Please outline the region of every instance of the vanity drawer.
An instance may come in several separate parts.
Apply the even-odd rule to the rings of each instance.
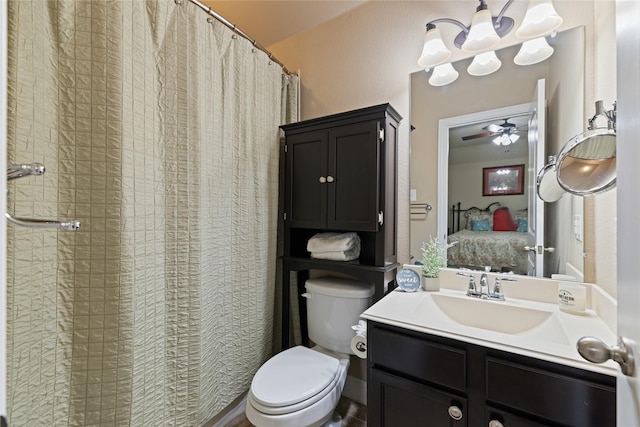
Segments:
[[[616,421],[615,409],[616,405],[615,380],[602,375],[606,382],[612,381],[612,386],[547,370],[543,370],[489,357],[486,364],[487,374],[487,387],[486,392],[487,400],[499,404],[563,425],[586,427],[595,426],[615,425]]]
[[[386,330],[373,328],[368,330],[368,338],[369,346],[368,351],[371,364],[378,368],[383,368],[407,375],[417,379],[444,386],[456,390],[464,392],[466,388],[466,350],[424,340],[417,337],[402,335]]]

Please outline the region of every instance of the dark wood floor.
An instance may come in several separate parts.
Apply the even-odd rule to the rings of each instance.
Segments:
[[[366,406],[360,404],[346,397],[342,397],[337,407],[337,411],[342,417],[342,427],[366,427]],[[237,417],[229,423],[226,427],[255,427],[247,419],[244,414]]]

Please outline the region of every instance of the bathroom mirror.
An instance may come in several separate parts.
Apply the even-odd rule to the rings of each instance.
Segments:
[[[449,164],[438,164],[438,124],[442,120],[531,102],[531,97],[538,79],[546,79],[546,92],[547,114],[545,154],[559,153],[563,143],[584,129],[584,27],[578,27],[560,33],[548,42],[555,50],[553,57],[541,63],[523,67],[512,63],[518,49],[517,45],[496,51],[503,67],[491,75],[480,77],[469,76],[465,71],[472,58],[466,59],[453,64],[460,73],[459,79],[447,86],[435,87],[428,84],[429,74],[422,70],[411,75],[411,125],[415,128],[411,135],[410,182],[411,193],[411,254],[416,261],[421,255],[420,245],[431,236],[446,237],[438,235],[436,212],[442,212],[443,206],[434,206],[434,211],[428,212],[413,208],[422,204],[435,204],[439,193],[450,186],[441,183],[442,178],[449,180]],[[560,197],[557,202],[545,204],[545,246],[553,246],[556,250],[545,259],[544,276],[559,273],[570,274],[582,280],[583,268],[582,232],[575,233],[574,220],[583,216],[582,198],[570,194],[566,196],[554,194],[549,200]],[[452,206],[460,201],[463,209],[475,206],[483,208],[500,199],[501,204],[519,210],[527,207],[531,199],[537,198],[537,177],[539,168],[534,170],[525,159],[527,169],[524,195],[482,197],[482,177],[477,173],[466,178],[465,185],[479,197],[466,204],[464,200],[449,200],[446,194],[445,215],[450,216]],[[500,166],[514,163],[505,158],[505,151],[514,150],[517,143],[510,148],[498,147],[494,144],[485,144],[488,150],[469,155],[477,160],[487,155],[487,166]],[[486,123],[476,123],[481,129],[496,121],[490,120]],[[523,197],[520,201],[515,202],[515,197]],[[457,167],[469,171],[470,167]]]

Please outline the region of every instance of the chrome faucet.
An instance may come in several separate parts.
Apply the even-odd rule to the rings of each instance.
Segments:
[[[488,278],[487,273],[490,272],[491,268],[490,266],[486,266],[484,267],[484,271],[482,274],[480,278],[480,298],[487,299],[489,296],[489,291]]]
[[[494,286],[493,291],[490,295],[489,293],[489,298],[493,299],[494,300],[503,301],[505,300],[502,288],[502,281],[515,282],[518,280],[512,278],[506,277],[496,277]]]
[[[466,296],[478,296],[479,294],[476,287],[475,281],[475,277],[473,274],[469,273],[457,272],[459,273],[455,273],[459,276],[467,277],[469,278],[469,282]]]
[[[469,281],[468,287],[466,295],[472,297],[492,300],[503,301],[505,300],[502,288],[502,281],[516,282],[516,279],[501,275],[495,278],[495,282],[492,293],[489,290],[489,283],[488,274],[490,271],[490,267],[485,267],[485,271],[481,275],[479,282],[479,290],[476,286],[475,277],[472,273],[461,272],[455,273],[459,276],[468,277]]]

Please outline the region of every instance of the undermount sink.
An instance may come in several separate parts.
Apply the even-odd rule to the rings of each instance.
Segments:
[[[436,306],[447,318],[456,323],[462,325],[510,335],[524,334],[530,332],[534,335],[551,341],[564,343],[567,338],[552,312],[523,306],[511,305],[509,303],[478,299],[464,296],[455,296],[438,293],[432,293],[431,297]]]

